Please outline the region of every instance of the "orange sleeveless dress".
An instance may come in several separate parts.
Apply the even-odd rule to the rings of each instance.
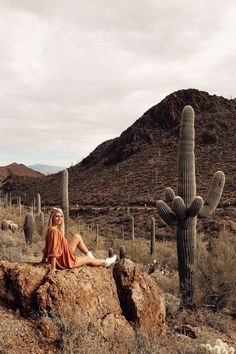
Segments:
[[[75,267],[77,258],[73,253],[72,249],[71,249],[67,239],[61,233],[56,227],[50,227],[47,232],[46,238],[46,242],[44,250],[44,256],[48,259],[49,263],[54,256],[56,259],[56,264],[57,268],[62,269],[69,269]]]

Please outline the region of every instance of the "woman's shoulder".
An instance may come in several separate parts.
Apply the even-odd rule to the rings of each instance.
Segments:
[[[60,234],[60,232],[57,227],[53,226],[49,227],[47,230],[47,234],[56,234],[54,233],[59,234]]]

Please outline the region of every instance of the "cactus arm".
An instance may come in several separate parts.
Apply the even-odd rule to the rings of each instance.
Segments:
[[[156,205],[158,212],[160,216],[167,224],[172,225],[176,225],[178,224],[178,220],[175,214],[171,209],[164,201],[160,200],[158,200]]]
[[[190,206],[187,211],[188,216],[193,217],[197,216],[199,213],[203,205],[203,201],[202,197],[198,196],[196,196],[193,200]]]
[[[186,206],[184,201],[181,197],[177,196],[176,196],[173,201],[172,205],[172,209],[176,215],[178,219],[184,219],[186,216]]]
[[[199,214],[200,217],[205,217],[209,216],[213,213],[217,206],[219,202],[222,195],[223,189],[225,182],[225,176],[223,172],[221,171],[217,171],[214,175],[212,181],[209,191],[203,206]]]
[[[172,202],[175,197],[175,193],[172,188],[168,187],[167,187],[164,192],[164,198],[167,203],[169,202],[172,203]]]

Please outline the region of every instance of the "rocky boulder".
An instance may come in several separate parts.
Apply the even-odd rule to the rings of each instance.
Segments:
[[[127,353],[135,338],[134,325],[148,335],[158,334],[164,331],[165,323],[164,296],[156,284],[148,275],[141,272],[133,262],[125,259],[118,262],[114,268],[114,277],[111,269],[101,267],[97,268],[84,266],[76,269],[60,271],[53,275],[48,275],[48,265],[24,263],[20,264],[0,261],[0,302],[18,311],[25,316],[37,314],[37,318],[45,315],[49,318],[58,318],[64,325],[69,322],[73,324],[72,333],[83,330],[87,334],[96,333],[100,339],[107,343],[114,342],[121,353]],[[57,335],[53,339],[58,340]],[[51,328],[48,333],[52,333]]]
[[[128,321],[132,323],[136,327],[140,328],[143,332],[151,336],[163,333],[165,330],[165,308],[164,295],[156,283],[148,274],[144,273],[129,259],[123,259],[115,264],[113,271],[114,277],[116,281],[119,299],[123,313]]]

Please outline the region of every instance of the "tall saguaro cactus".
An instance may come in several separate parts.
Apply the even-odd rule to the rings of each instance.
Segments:
[[[177,243],[178,265],[180,290],[183,306],[188,307],[193,305],[194,282],[193,275],[193,267],[195,262],[196,244],[196,231],[197,215],[204,216],[210,215],[216,208],[221,197],[225,180],[224,172],[220,171],[216,172],[214,176],[205,203],[200,196],[196,196],[195,160],[194,149],[195,142],[194,119],[194,112],[191,106],[185,106],[182,113],[179,138],[178,159],[178,197],[171,188],[166,188],[165,193],[165,199],[172,204],[170,208],[168,204],[161,200],[157,202],[157,210],[164,221],[171,225],[177,225]]]
[[[41,211],[41,196],[38,192],[37,197],[37,206],[36,213],[40,213]]]
[[[66,169],[65,168],[62,172],[62,209],[64,214],[65,230],[65,235],[68,235],[69,221],[69,204],[68,185],[68,170]]]

